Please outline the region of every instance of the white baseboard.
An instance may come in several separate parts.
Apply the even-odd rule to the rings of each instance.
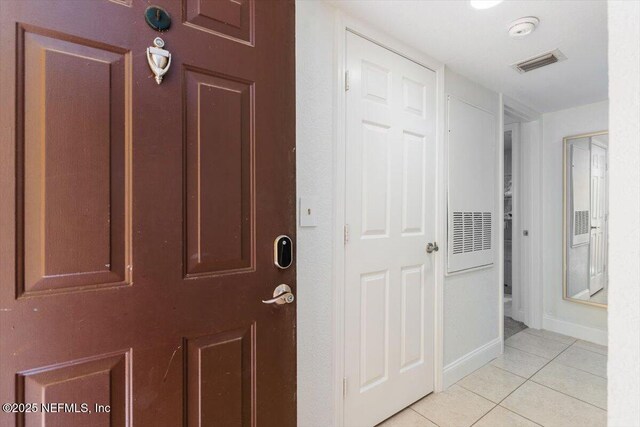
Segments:
[[[608,342],[608,331],[599,329],[588,327],[556,318],[547,314],[544,314],[543,319],[543,329],[562,334],[594,343],[607,346]]]
[[[443,373],[443,385],[445,389],[456,383],[458,381],[486,364],[501,354],[502,348],[502,341],[499,337],[465,355],[446,366]]]

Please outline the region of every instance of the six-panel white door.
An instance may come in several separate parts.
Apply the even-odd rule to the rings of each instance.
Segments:
[[[436,83],[435,72],[354,34],[347,33],[347,67],[349,74],[349,89],[346,95],[346,218],[349,234],[345,249],[345,373],[346,379],[345,426],[368,426],[376,424],[434,390],[434,293],[436,252],[427,255],[425,247],[435,239],[436,186]]]
[[[606,277],[605,262],[606,264],[606,234],[607,198],[606,169],[607,153],[606,149],[596,144],[591,143],[591,189],[590,252],[590,280],[589,284],[590,292],[590,296],[604,288]]]

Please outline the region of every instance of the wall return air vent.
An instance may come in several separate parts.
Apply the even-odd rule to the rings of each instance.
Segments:
[[[542,54],[536,56],[517,63],[512,65],[512,69],[513,68],[520,73],[524,73],[543,67],[559,62],[563,61],[567,59],[565,55],[558,49]]]
[[[469,212],[453,211],[453,254],[459,254],[487,250],[491,250],[491,230],[492,216],[491,212]]]

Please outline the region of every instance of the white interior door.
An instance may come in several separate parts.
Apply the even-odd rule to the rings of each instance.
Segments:
[[[432,391],[434,382],[434,316],[435,252],[427,254],[424,248],[435,239],[436,184],[436,81],[435,72],[349,32],[347,38],[347,64],[350,86],[346,96],[346,216],[349,236],[345,249],[345,371],[346,375],[345,426],[370,426],[382,421]]]
[[[590,187],[591,195],[590,199],[591,205],[590,209],[591,213],[590,226],[590,279],[589,283],[590,295],[593,295],[604,287],[606,279],[606,235],[607,197],[606,170],[607,152],[605,148],[595,144],[591,144],[591,183]]]

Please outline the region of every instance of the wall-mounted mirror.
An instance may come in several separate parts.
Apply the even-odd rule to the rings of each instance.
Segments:
[[[607,306],[608,276],[608,161],[608,132],[602,132],[573,136],[564,138],[564,228],[563,285],[564,299],[603,307]]]

